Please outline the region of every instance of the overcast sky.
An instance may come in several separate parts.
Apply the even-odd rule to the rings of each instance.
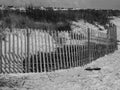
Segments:
[[[25,5],[30,4],[42,6],[51,6],[55,7],[53,6],[60,7],[66,7],[77,8],[75,7],[82,8],[89,8],[104,9],[120,9],[120,0],[0,0],[0,1],[1,4],[5,4],[9,5],[7,4],[12,5]]]

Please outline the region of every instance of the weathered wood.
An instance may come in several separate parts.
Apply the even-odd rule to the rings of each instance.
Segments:
[[[30,29],[27,29],[27,63],[26,61],[27,68],[27,72],[30,72],[30,68],[29,70],[30,66]]]
[[[2,72],[2,34],[0,34],[0,75]]]
[[[90,57],[90,29],[88,27],[88,58],[89,62],[91,62]]]

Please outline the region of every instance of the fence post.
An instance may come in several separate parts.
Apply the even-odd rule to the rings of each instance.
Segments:
[[[0,75],[2,72],[2,34],[0,32]]]
[[[88,59],[90,63],[90,28],[88,28]]]

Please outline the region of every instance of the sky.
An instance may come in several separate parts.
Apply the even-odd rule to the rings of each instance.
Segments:
[[[36,5],[39,6],[44,6],[49,7],[47,6],[58,7],[73,8],[88,8],[103,9],[120,9],[120,0],[0,0],[0,4],[11,5],[19,6],[20,5],[27,5],[32,4],[36,6]]]

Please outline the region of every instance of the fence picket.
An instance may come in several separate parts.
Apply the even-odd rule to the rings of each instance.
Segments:
[[[8,63],[9,67],[9,72],[11,72],[10,67],[11,69],[10,61],[12,61],[11,56],[11,48],[12,50],[11,45],[12,47],[11,42],[12,42],[11,39],[11,34],[7,34],[9,35],[9,41],[8,39],[9,45],[9,54],[8,52],[9,58],[11,60],[7,61],[10,63]]]
[[[4,54],[2,55],[6,55],[4,56],[7,57],[7,51],[6,53],[7,49],[7,45],[5,39],[4,42]],[[8,59],[5,58],[4,66],[5,72],[7,68],[7,65],[9,61],[6,60]]]
[[[69,45],[67,49],[68,49],[68,53],[69,57],[68,55],[69,65],[70,69],[72,66],[71,54],[70,51],[71,45]],[[69,35],[69,43],[71,39],[70,36],[70,31],[67,31]]]
[[[79,43],[79,34],[77,34],[77,49],[76,47],[77,51],[77,54],[76,52],[77,55],[76,54],[77,59],[77,60],[76,63],[77,61],[77,66],[79,66],[79,45],[78,47]]]
[[[21,65],[24,73],[24,69],[23,66],[24,68],[23,63],[24,58],[23,51],[23,34],[21,32],[20,37],[20,46],[21,52],[20,50],[20,55],[22,58],[21,57],[22,61],[22,65]]]
[[[71,61],[72,61],[71,65],[73,68],[74,64],[74,56],[73,58],[74,54],[72,46],[73,42],[72,43],[73,40],[71,38],[70,43],[70,49],[71,53],[70,51],[71,55]],[[72,36],[72,32],[70,32],[70,36]]]
[[[27,29],[26,29],[24,37],[25,40],[24,44],[25,44],[24,48],[25,46],[25,71],[27,74],[27,65],[28,67],[27,63],[27,59],[26,61],[27,55],[27,31],[26,33]]]
[[[59,38],[58,37],[58,42],[59,48],[58,49],[58,53],[60,57],[59,56],[60,60],[60,69],[62,69],[63,65],[62,54],[61,50],[62,46],[61,48],[62,45],[59,43],[61,42]],[[58,31],[58,35],[60,32],[61,31]]]
[[[91,62],[90,57],[90,29],[88,27],[88,56],[89,62]]]
[[[52,60],[51,55],[51,50],[52,52],[51,47],[51,43],[50,38],[51,37],[47,36],[48,44],[47,48],[48,46],[48,53],[49,51],[48,57],[49,67],[49,71],[53,70],[52,69],[52,62],[51,58]],[[50,34],[52,32],[49,30],[48,29],[47,34]]]
[[[49,67],[48,56],[48,52],[47,48],[48,50],[48,45],[46,44],[48,44],[47,40],[46,36],[47,38],[47,31],[44,31],[45,37],[44,35],[45,41],[45,59],[46,65],[45,63],[46,71],[49,71]],[[46,54],[46,52],[47,52],[47,53]]]
[[[51,62],[52,66],[52,70],[55,70],[56,69],[56,65],[54,56],[54,52],[52,52],[51,55],[52,59],[51,60],[52,64]],[[53,33],[55,32],[52,31],[50,32],[52,37],[53,37],[51,42],[52,42],[51,48],[53,49],[54,47],[55,41],[54,43],[55,38]]]
[[[56,65],[57,69],[60,69],[59,57],[58,50],[59,46],[58,48],[58,43],[59,39],[58,41],[59,37],[58,34],[59,34],[56,30],[55,33],[55,37],[57,38],[56,43],[57,41],[56,46],[57,46],[55,51],[56,59],[56,63],[57,61]]]
[[[43,50],[43,59],[44,69],[43,67],[44,71],[45,72],[46,72],[46,68],[45,55]],[[42,40],[42,45],[44,43],[43,39],[44,41],[45,39],[44,35],[43,37],[44,38],[40,40]],[[44,33],[43,29],[42,32],[43,33]],[[44,48],[43,47],[43,49],[44,49]]]
[[[32,30],[31,32],[31,46],[32,44],[31,49],[31,56],[32,60],[30,60],[31,64],[32,73],[33,72],[35,72],[35,65],[34,52],[34,43],[33,45],[34,41],[34,37],[33,39],[34,34]]]
[[[66,63],[65,54],[64,42],[63,38],[61,39],[62,51],[63,63],[64,65],[63,69],[67,68],[66,67]],[[63,31],[59,32],[62,33],[62,32]]]
[[[0,73],[4,72],[2,70],[2,63],[3,65],[2,58],[2,47],[3,49],[2,44],[2,35],[0,35]],[[0,32],[0,34],[1,34],[1,33]]]
[[[38,51],[37,44],[37,30],[35,30],[35,51],[36,63],[35,61],[36,68],[36,72],[39,72],[38,67],[39,67],[38,63],[39,65],[38,58],[38,54],[37,49]]]
[[[39,50],[38,55],[39,53],[39,71],[42,72],[43,71],[42,66],[41,53],[41,48],[40,43],[41,45],[40,41],[41,43],[41,37],[38,37],[38,42]],[[40,36],[40,31],[38,31],[38,36]]]

